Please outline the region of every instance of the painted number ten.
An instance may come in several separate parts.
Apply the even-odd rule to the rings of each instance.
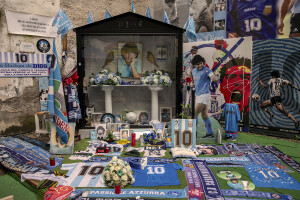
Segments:
[[[89,175],[98,175],[102,173],[104,169],[104,167],[102,166],[98,166],[92,167],[89,171],[90,166],[82,166],[82,168],[79,174],[79,176],[83,176],[86,175],[87,171]]]
[[[261,174],[267,179],[270,179],[270,177],[272,178],[279,178],[280,177],[276,172],[270,171],[267,172],[267,175],[262,171],[257,172]],[[268,175],[270,176],[269,178]]]
[[[254,18],[245,20],[244,21],[246,28],[246,32],[255,31],[260,31],[262,26],[261,19],[257,18]]]
[[[147,167],[148,172],[146,173],[149,174],[164,174],[165,172],[165,168],[163,167]]]
[[[20,63],[19,62],[21,61],[22,62],[27,62],[28,58],[27,60],[27,55],[25,54],[19,54],[17,53],[15,54],[16,58],[16,62]]]

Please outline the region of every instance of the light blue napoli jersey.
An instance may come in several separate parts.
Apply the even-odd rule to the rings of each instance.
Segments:
[[[132,185],[133,186],[146,186],[144,187],[151,186],[161,186],[176,185],[180,185],[180,182],[177,175],[177,171],[175,170],[183,170],[183,166],[179,165],[176,163],[170,163],[166,164],[160,163],[148,163],[148,165],[143,170],[141,169],[137,169],[133,168],[135,181]]]
[[[64,170],[69,170],[65,177],[67,177],[65,181],[67,181],[68,185],[72,187],[106,187],[102,174],[108,162],[81,162],[79,163],[67,164],[63,164],[61,169]]]
[[[239,109],[238,104],[234,103],[226,103],[223,109],[222,116],[225,116],[225,131],[228,132],[234,133],[238,132],[238,121],[241,120],[240,113]]]
[[[196,91],[196,96],[198,96],[202,94],[205,94],[210,93],[210,86],[211,80],[209,74],[212,73],[213,73],[212,70],[204,66],[202,70],[197,70],[195,67],[192,71],[192,73],[195,85]]]

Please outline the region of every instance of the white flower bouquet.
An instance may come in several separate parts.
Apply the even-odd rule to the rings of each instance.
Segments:
[[[161,71],[156,71],[156,70],[152,72],[148,72],[148,71],[144,73],[142,79],[141,77],[141,82],[145,85],[163,85],[168,86],[172,85],[173,81],[174,81],[171,75],[172,74],[167,72]]]
[[[114,187],[116,185],[120,185],[123,187],[124,187],[129,184],[133,184],[135,180],[133,176],[133,173],[129,164],[125,161],[118,159],[115,155],[110,162],[109,162],[105,168],[103,175],[104,176],[105,184],[110,187]]]
[[[117,85],[122,83],[122,80],[118,73],[115,73],[111,71],[107,70],[102,70],[104,71],[100,72],[97,74],[92,73],[89,79],[89,85],[99,85],[97,86],[104,85]]]

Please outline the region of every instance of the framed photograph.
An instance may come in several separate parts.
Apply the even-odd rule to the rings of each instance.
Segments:
[[[142,124],[148,124],[150,120],[149,117],[148,113],[144,112],[141,112],[139,115],[138,120],[139,118],[139,123]]]
[[[141,78],[142,72],[142,62],[143,48],[143,44],[141,43],[127,42],[123,43],[118,43],[118,59],[117,72],[121,74],[119,75],[124,78]]]
[[[167,50],[167,46],[157,46],[156,49],[156,61],[161,61],[159,62],[167,61],[167,52],[168,54]]]
[[[106,133],[106,124],[95,123],[97,124],[95,124],[95,128],[97,135],[97,139],[100,140],[104,138],[104,136],[105,138],[107,134]]]
[[[129,129],[121,129],[120,132],[120,139],[126,139],[130,136],[129,131]]]
[[[160,110],[160,121],[163,122],[170,122],[172,118],[172,107],[161,107]]]

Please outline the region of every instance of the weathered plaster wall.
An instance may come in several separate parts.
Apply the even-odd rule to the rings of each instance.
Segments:
[[[19,52],[19,46],[21,42],[30,42],[36,44],[39,39],[44,37],[17,35],[8,34],[5,14],[5,10],[9,10],[42,15],[54,17],[60,8],[66,12],[75,28],[86,24],[89,12],[91,10],[94,21],[98,21],[104,19],[105,9],[108,9],[113,16],[130,11],[131,4],[131,0],[73,0],[0,0],[0,51],[5,52]],[[38,83],[38,78],[0,78],[0,133],[16,132],[33,129],[34,131],[34,125],[33,121],[34,113],[40,111]],[[76,36],[74,32],[70,31],[67,38],[69,63],[74,63],[76,60]],[[144,15],[149,4],[152,11],[153,0],[135,0],[136,13]],[[62,75],[67,74],[74,66],[74,64],[69,64],[65,66],[61,65]],[[59,54],[61,55],[61,41],[57,38],[56,46]],[[52,42],[52,38],[44,38],[51,42]],[[48,52],[52,54],[52,49]],[[37,49],[35,53],[39,53]],[[30,126],[29,128],[25,126]]]
[[[34,113],[40,111],[38,83],[38,78],[0,78],[0,132],[5,130],[10,132],[14,131],[17,132],[21,132],[26,129],[27,130],[34,129],[34,125],[33,121]],[[59,9],[60,5],[60,0],[28,0],[24,1],[16,0],[0,0],[0,51],[5,52],[19,52],[20,42],[28,42],[36,44],[39,39],[43,38],[43,37],[8,34],[7,29],[5,10],[15,11],[29,13],[54,17]],[[44,38],[50,42],[52,38]],[[60,45],[58,43],[58,49],[60,49]],[[40,53],[36,48],[36,53]]]

